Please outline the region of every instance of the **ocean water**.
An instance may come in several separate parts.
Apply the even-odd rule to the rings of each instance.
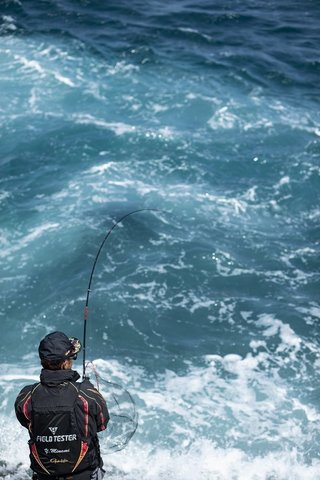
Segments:
[[[243,1],[174,0],[169,2],[154,0],[2,0],[0,4],[0,202],[1,362],[0,385],[0,476],[6,479],[25,480],[30,476],[26,433],[14,418],[13,402],[21,386],[37,381],[40,370],[37,349],[41,337],[56,329],[81,338],[86,290],[95,255],[107,232],[122,215],[137,209],[151,209],[127,217],[110,235],[101,252],[93,278],[87,332],[87,355],[103,378],[124,385],[134,398],[139,415],[138,430],[125,450],[109,454],[106,433],[100,435],[108,480],[320,480],[320,309],[319,296],[320,180],[320,126],[319,91],[320,5],[317,0]],[[74,366],[81,372],[81,358]]]

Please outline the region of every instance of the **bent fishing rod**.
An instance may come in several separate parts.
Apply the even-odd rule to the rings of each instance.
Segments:
[[[83,341],[82,347],[83,353],[83,380],[85,379],[86,361],[86,336],[87,322],[89,314],[89,299],[91,291],[91,286],[94,273],[98,259],[103,248],[106,242],[113,231],[116,227],[128,217],[135,214],[142,212],[147,211],[161,212],[161,210],[150,208],[141,208],[143,209],[138,209],[130,212],[124,215],[118,220],[114,223],[105,236],[98,250],[94,261],[89,280],[86,297],[86,301],[84,309]]]

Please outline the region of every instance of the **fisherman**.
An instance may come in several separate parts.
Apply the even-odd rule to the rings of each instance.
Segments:
[[[76,382],[80,377],[78,373],[72,369],[72,364],[81,348],[80,341],[74,337],[70,338],[62,332],[56,331],[45,336],[41,341],[39,347],[39,354],[42,367],[40,382],[24,387],[19,394],[15,403],[16,416],[21,425],[28,429],[30,437],[29,443],[31,467],[34,480],[102,480],[104,473],[97,433],[106,429],[109,419],[109,414],[105,400],[87,378],[82,383]]]

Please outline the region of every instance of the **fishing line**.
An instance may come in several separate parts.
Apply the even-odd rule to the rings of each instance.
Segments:
[[[123,449],[128,443],[136,431],[138,424],[138,416],[134,400],[130,393],[123,387],[115,383],[106,380],[99,375],[96,368],[92,362],[86,363],[86,330],[89,311],[89,299],[91,291],[91,286],[98,259],[105,244],[115,227],[125,220],[129,216],[146,211],[151,211],[160,212],[160,210],[144,208],[132,211],[124,215],[118,220],[114,224],[108,231],[102,241],[95,257],[90,276],[87,291],[84,313],[83,346],[83,381],[86,377],[86,367],[90,365],[93,371],[95,377],[98,391],[102,387],[102,394],[106,401],[108,406],[110,418],[110,423],[108,426],[108,435],[105,442],[106,450],[102,453],[109,453]]]
[[[158,209],[148,208],[141,208],[143,209],[138,209],[130,212],[124,215],[118,220],[114,224],[109,230],[105,236],[97,252],[92,268],[89,280],[86,297],[86,301],[84,309],[83,341],[82,347],[83,351],[83,381],[86,377],[85,375],[86,369],[86,336],[87,322],[89,314],[89,299],[91,291],[91,286],[93,277],[98,259],[103,248],[106,242],[113,231],[116,227],[128,217],[135,214],[146,211],[162,212]]]
[[[95,378],[96,387],[105,399],[107,404],[110,418],[107,431],[108,435],[100,445],[102,454],[109,454],[121,450],[126,446],[136,432],[138,425],[138,414],[136,408],[135,402],[129,391],[118,384],[107,380],[100,376],[95,365],[91,362],[87,362],[86,367],[90,367]]]

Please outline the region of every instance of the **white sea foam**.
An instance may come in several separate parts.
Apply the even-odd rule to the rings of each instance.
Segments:
[[[317,318],[315,319],[320,319],[320,306],[314,305],[308,308],[302,307],[297,307],[297,311],[299,311],[305,314],[307,314],[311,316]]]
[[[74,81],[58,70],[52,68],[52,63],[51,65],[46,58],[46,62],[44,62],[45,54],[50,53],[49,48],[40,52],[38,56],[36,51],[34,57],[35,58],[28,58],[22,54],[16,53],[13,56],[14,60],[19,64],[22,65],[22,71],[27,75],[34,72],[38,74],[38,79],[49,78],[53,78],[57,81],[69,87],[75,87],[76,85]],[[32,90],[34,91],[34,87]]]
[[[39,380],[39,376],[34,375],[17,373],[15,374],[11,373],[13,374],[8,374],[0,375],[0,382],[4,382],[3,381],[7,382],[11,382],[16,380],[25,381],[32,380],[30,381],[35,381]]]
[[[23,66],[23,69],[34,71],[38,73],[42,76],[45,76],[45,70],[38,61],[34,60],[30,60],[23,56],[16,54],[15,53],[14,58],[14,59]]]
[[[108,170],[117,166],[115,162],[108,162],[103,164],[91,167],[88,171],[84,172],[87,173],[98,174],[102,174],[106,172]]]
[[[263,314],[258,317],[257,325],[265,328],[263,335],[267,337],[274,336],[279,334],[280,338],[282,341],[281,345],[278,347],[278,351],[281,351],[285,349],[292,348],[296,351],[300,349],[301,339],[298,337],[290,326],[290,325],[284,323],[280,320],[276,319],[274,315]]]
[[[134,480],[142,476],[148,480],[163,478],[176,480],[200,478],[204,480],[269,480],[273,478],[280,480],[319,480],[320,459],[314,458],[311,463],[303,459],[300,450],[300,442],[313,441],[315,433],[311,426],[319,423],[319,413],[315,408],[304,403],[288,392],[286,382],[265,369],[267,352],[242,357],[238,354],[218,355],[207,355],[203,366],[197,366],[190,363],[184,375],[168,370],[162,374],[148,375],[142,367],[136,367],[113,360],[97,360],[93,363],[101,376],[127,386],[137,402],[140,419],[138,431],[124,451],[108,455],[104,454],[104,434],[100,435],[103,455],[108,478]],[[5,433],[0,440],[0,459],[8,464],[2,469],[17,476],[28,469],[27,432],[18,425],[12,410],[7,417],[0,415],[1,431]],[[6,365],[0,378],[1,400],[9,397],[12,401],[22,384],[36,381],[35,369],[18,374],[17,368]],[[263,454],[254,449],[264,443]],[[9,386],[10,390],[5,390],[5,385]],[[9,473],[5,478],[9,480]]]
[[[218,195],[206,192],[204,193],[200,192],[198,196],[199,199],[211,202],[215,204],[215,208],[219,208],[225,214],[234,212],[237,215],[239,215],[246,212],[248,206],[246,201],[241,198],[229,198],[225,196]],[[247,198],[247,193],[246,191],[243,198]]]
[[[186,448],[182,444],[180,449],[173,451],[169,449],[161,448],[154,450],[144,445],[130,446],[128,450],[108,458],[107,465],[107,472],[114,472],[119,479],[135,480],[143,475],[146,480],[157,480],[161,479],[178,480],[192,480],[196,479],[207,480],[262,480],[269,480],[273,479],[282,480],[292,479],[297,480],[320,480],[319,461],[309,466],[299,462],[296,452],[280,452],[252,458],[240,450],[231,448],[220,449],[208,441],[200,439],[191,446]]]
[[[153,104],[152,105],[152,109],[156,114],[162,112],[166,111],[170,108],[168,106],[162,105],[155,103]]]
[[[285,177],[284,175],[274,187],[275,189],[279,189],[278,188],[283,186],[284,185],[288,185],[290,182],[290,178],[287,174]]]
[[[253,269],[246,268],[240,266],[234,258],[228,252],[224,252],[218,249],[212,254],[212,259],[216,266],[218,274],[225,277],[234,276],[238,276],[252,274],[257,272]]]
[[[124,75],[130,75],[134,72],[139,72],[139,68],[137,65],[129,64],[124,61],[118,61],[114,66],[111,66],[113,65],[107,66],[107,71],[108,75],[116,75],[120,74],[121,76]]]
[[[127,133],[131,133],[135,132],[136,128],[135,126],[130,125],[120,122],[109,122],[102,119],[99,119],[90,114],[77,114],[73,116],[75,123],[87,125],[95,125],[102,128],[113,131],[117,135],[122,135]]]
[[[1,18],[3,23],[2,24],[0,28],[0,32],[4,32],[5,33],[10,32],[14,32],[17,28],[15,24],[15,20],[12,16],[8,15],[2,15]]]
[[[239,117],[230,111],[228,106],[224,106],[219,109],[216,112],[208,121],[208,125],[214,130],[221,129],[233,129],[240,121]]]
[[[6,248],[0,251],[0,257],[4,258],[9,256],[17,252],[26,247],[31,243],[44,235],[46,232],[55,230],[59,227],[59,223],[45,223],[30,230],[28,234],[24,235],[21,239],[12,244]]]
[[[1,191],[0,192],[0,203],[4,200],[5,200],[11,196],[11,193],[7,191],[3,190]]]
[[[76,86],[74,82],[69,78],[63,75],[59,72],[57,71],[53,71],[52,73],[55,79],[61,83],[62,83],[70,87],[74,87]]]
[[[107,456],[103,455],[107,478],[114,480],[136,480],[142,477],[148,480],[192,480],[196,479],[209,480],[273,480],[319,480],[320,461],[315,461],[311,464],[306,464],[300,460],[296,451],[286,452],[279,450],[273,453],[252,457],[239,449],[229,448],[218,448],[208,440],[199,438],[190,445],[184,443],[174,450],[163,447],[156,447],[133,440],[125,450]],[[12,428],[12,423],[1,424],[1,430],[6,437],[11,439],[10,444],[10,455],[7,459],[7,466],[2,468],[2,473],[4,480],[8,480],[14,477],[27,479],[29,461],[28,460],[27,433],[18,428]],[[19,459],[19,467],[15,459]]]

